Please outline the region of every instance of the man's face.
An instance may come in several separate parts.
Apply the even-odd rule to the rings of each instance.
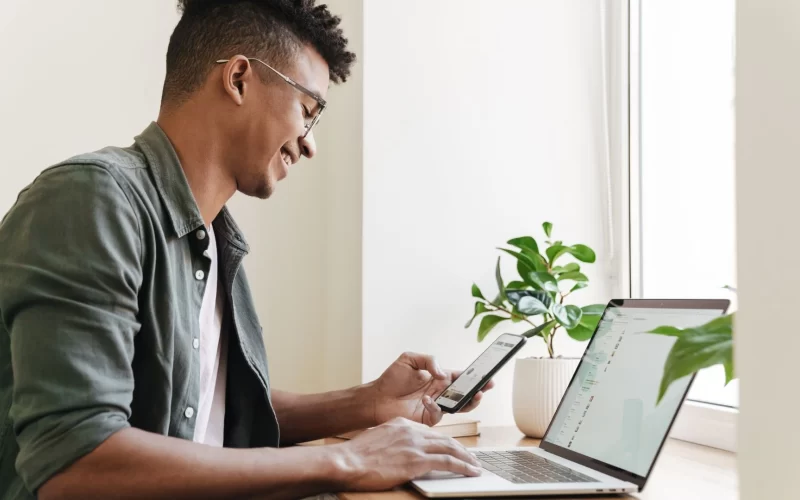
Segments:
[[[236,181],[238,190],[247,195],[267,199],[274,191],[276,183],[287,176],[289,168],[303,156],[310,158],[317,152],[312,130],[305,138],[306,126],[319,111],[319,105],[317,101],[283,80],[257,61],[251,61],[249,69],[231,78],[241,78],[238,89],[241,101],[235,112],[236,116],[232,121],[229,138],[231,147],[229,166]],[[282,73],[325,100],[329,82],[329,69],[323,58],[312,48],[306,46],[287,67],[277,68]],[[266,85],[259,77],[256,72],[268,76]]]

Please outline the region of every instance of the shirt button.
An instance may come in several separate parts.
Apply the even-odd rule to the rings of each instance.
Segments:
[[[206,232],[203,230],[198,230],[196,234],[196,236],[198,240],[201,240],[205,239],[206,235]]]
[[[199,339],[195,338],[192,344],[194,349],[198,349],[200,344],[200,343]]]
[[[195,276],[197,280],[203,280],[205,276],[204,272],[202,270],[198,270],[197,272],[196,270]]]
[[[187,407],[184,414],[186,418],[192,418],[194,414],[194,409],[191,407]]]

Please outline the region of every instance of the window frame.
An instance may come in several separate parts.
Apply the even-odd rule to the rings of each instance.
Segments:
[[[627,241],[622,242],[628,246],[628,284],[630,298],[642,298],[643,284],[642,249],[642,233],[641,118],[641,72],[641,0],[628,0],[628,35],[622,37],[627,55],[628,69],[627,130],[628,158],[627,179],[622,179],[628,192],[628,205],[623,216],[622,227],[629,227]],[[670,437],[681,440],[734,452],[737,448],[736,432],[738,421],[739,409],[730,407],[687,399],[684,403],[670,433]]]

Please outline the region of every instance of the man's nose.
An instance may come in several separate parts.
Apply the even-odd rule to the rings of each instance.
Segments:
[[[306,157],[310,159],[316,154],[316,144],[314,139],[313,130],[308,133],[306,137],[302,138],[300,142],[300,146],[301,154]]]

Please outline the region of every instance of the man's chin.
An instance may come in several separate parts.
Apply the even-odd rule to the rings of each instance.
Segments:
[[[268,199],[274,193],[274,189],[270,183],[266,183],[258,189],[253,195],[253,196],[263,200]]]
[[[274,192],[274,188],[272,183],[265,179],[261,182],[247,187],[239,186],[239,191],[247,196],[254,197],[261,199],[267,199],[272,196]]]

